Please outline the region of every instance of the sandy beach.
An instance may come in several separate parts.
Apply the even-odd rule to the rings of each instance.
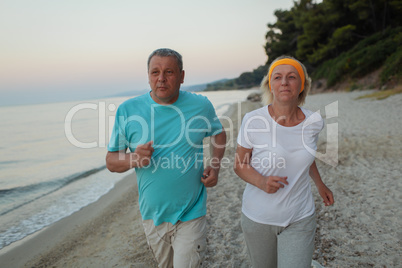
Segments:
[[[401,241],[402,236],[401,189],[402,183],[400,162],[402,158],[402,94],[395,95],[383,100],[377,100],[357,97],[373,92],[365,91],[324,93],[308,96],[305,107],[314,111],[320,111],[326,122],[326,126],[319,139],[319,157],[317,164],[323,179],[333,192],[335,197],[335,206],[324,207],[315,188],[313,192],[316,202],[318,225],[315,250],[313,259],[324,267],[399,267],[402,258]],[[131,172],[110,191],[96,202],[35,234],[0,250],[0,267],[157,267],[148,248],[142,226],[137,201],[138,197],[135,174]],[[222,166],[218,186],[208,189],[208,210],[207,214],[208,232],[208,245],[205,267],[250,267],[245,245],[240,225],[241,201],[245,183],[236,176],[232,168],[238,127],[244,114],[261,106],[256,102],[245,101],[240,104],[233,104],[222,121],[227,131],[229,139],[225,157],[232,160]]]

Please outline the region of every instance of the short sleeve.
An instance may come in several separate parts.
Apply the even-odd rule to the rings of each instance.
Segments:
[[[252,149],[253,148],[252,143],[249,139],[249,136],[247,135],[246,122],[248,122],[249,114],[247,113],[243,118],[242,122],[238,135],[237,139],[237,143],[241,146],[248,149]]]
[[[314,112],[308,111],[309,112],[308,117],[303,124],[302,131],[302,135],[303,141],[304,143],[308,143],[310,142],[315,145],[314,146],[316,150],[316,145],[318,140],[319,134],[323,129],[324,127],[324,121],[320,114],[318,112]]]
[[[324,127],[324,121],[320,114],[317,112],[311,112],[311,114],[309,114],[303,125],[303,129],[304,128],[308,127],[312,132],[312,134],[317,135],[321,132]]]
[[[125,131],[126,125],[126,117],[123,108],[119,107],[116,113],[114,127],[113,126],[111,137],[108,146],[108,151],[114,152],[116,151],[125,150],[128,148],[127,144],[128,144],[126,135]]]
[[[207,115],[208,121],[209,122],[211,126],[210,131],[209,130],[206,134],[207,138],[209,136],[214,136],[221,133],[222,131],[222,125],[211,102],[206,98],[205,105],[206,106],[205,109],[207,111]]]

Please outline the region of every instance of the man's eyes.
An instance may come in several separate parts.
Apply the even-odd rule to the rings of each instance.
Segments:
[[[164,72],[167,74],[173,74],[174,72],[169,70]],[[152,71],[151,74],[158,74],[161,72],[157,71]]]

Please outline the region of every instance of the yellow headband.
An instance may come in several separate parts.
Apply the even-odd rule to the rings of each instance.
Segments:
[[[294,67],[295,67],[301,79],[302,84],[300,94],[304,89],[305,77],[303,69],[299,62],[298,62],[295,60],[288,58],[284,58],[286,59],[282,59],[275,62],[271,65],[268,76],[269,82],[269,88],[271,91],[271,77],[273,69],[279,65],[290,65]]]

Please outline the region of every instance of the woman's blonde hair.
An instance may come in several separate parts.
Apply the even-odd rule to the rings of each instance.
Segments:
[[[265,105],[271,104],[273,101],[273,95],[269,87],[269,79],[268,75],[270,72],[271,68],[275,62],[279,60],[288,58],[296,61],[299,63],[303,70],[305,78],[304,85],[304,90],[299,94],[298,99],[298,106],[302,106],[305,102],[306,97],[310,90],[311,86],[311,79],[308,75],[307,71],[305,67],[301,62],[294,58],[290,56],[281,56],[277,58],[276,58],[270,65],[268,69],[267,74],[262,80],[260,88],[262,92],[262,100]]]

